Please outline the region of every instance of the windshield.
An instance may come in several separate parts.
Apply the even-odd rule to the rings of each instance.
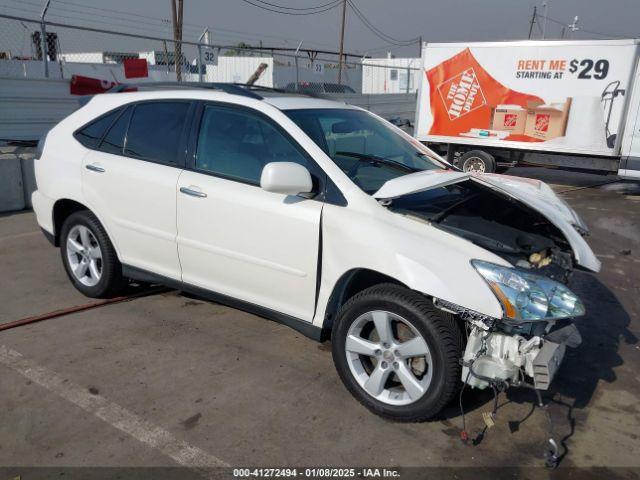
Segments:
[[[368,194],[373,194],[388,180],[418,171],[447,168],[444,164],[437,159],[433,153],[416,140],[408,140],[383,121],[365,111],[346,109],[313,109],[289,110],[284,112],[347,174],[352,181]]]

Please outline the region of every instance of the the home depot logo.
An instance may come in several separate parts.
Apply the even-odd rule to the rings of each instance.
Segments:
[[[545,133],[548,131],[550,120],[550,115],[548,114],[537,114],[535,120],[535,130],[536,132]]]
[[[449,116],[450,120],[455,120],[483,106],[487,103],[476,75],[474,69],[471,67],[461,73],[441,83],[437,88]]]
[[[504,115],[503,126],[506,128],[515,128],[518,119],[518,115],[514,114],[506,114]]]

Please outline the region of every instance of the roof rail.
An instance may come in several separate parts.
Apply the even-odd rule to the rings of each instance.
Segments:
[[[117,93],[133,89],[147,89],[152,90],[156,89],[171,88],[202,89],[210,89],[219,90],[228,93],[247,97],[260,100],[264,98],[244,85],[238,84],[215,82],[206,83],[194,82],[145,82],[143,83],[125,83],[119,84],[108,90],[108,93]]]
[[[148,90],[167,88],[206,89],[213,89],[222,91],[228,93],[255,99],[260,100],[265,99],[257,92],[269,92],[278,93],[286,95],[299,95],[316,98],[323,98],[311,92],[292,92],[282,89],[257,85],[237,83],[207,82],[208,83],[196,82],[165,82],[123,83],[115,86],[108,90],[109,93],[116,93],[134,89],[150,89]]]
[[[232,85],[246,89],[251,90],[271,92],[280,93],[291,93],[279,88],[269,87],[259,85],[251,84],[245,84],[236,82],[232,84]]]
[[[245,88],[252,90],[279,93],[286,95],[297,95],[314,98],[324,98],[319,94],[314,92],[308,91],[292,91],[279,88],[268,87],[257,85],[244,84],[238,83],[233,84]]]

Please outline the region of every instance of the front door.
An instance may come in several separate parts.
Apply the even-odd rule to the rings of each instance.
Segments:
[[[184,170],[179,178],[177,206],[178,224],[178,249],[184,282],[308,321],[312,320],[314,309],[322,201],[267,192],[258,186],[263,166],[272,161],[298,162],[309,168],[310,161],[302,149],[268,118],[245,108],[215,105],[206,105],[203,110],[192,170]]]

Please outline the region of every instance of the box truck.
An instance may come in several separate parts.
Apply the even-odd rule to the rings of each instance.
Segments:
[[[426,143],[465,171],[490,172],[522,164],[537,165],[615,174],[628,178],[640,178],[640,73],[638,68],[639,40],[581,40],[577,41],[532,41],[461,43],[425,43],[422,48],[422,73],[418,94],[414,135],[420,141]]]

